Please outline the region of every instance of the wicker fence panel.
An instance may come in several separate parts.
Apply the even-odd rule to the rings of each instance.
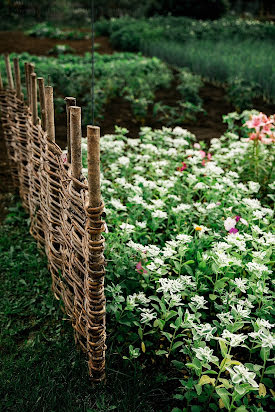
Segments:
[[[1,118],[14,185],[18,188],[24,206],[30,215],[31,224],[30,231],[40,247],[44,247],[47,255],[49,268],[52,278],[52,288],[56,298],[62,300],[65,311],[72,323],[76,341],[88,357],[89,372],[92,380],[98,382],[105,378],[105,352],[106,348],[104,279],[105,269],[103,233],[106,225],[102,218],[104,206],[101,197],[100,189],[99,150],[99,128],[92,126],[87,127],[88,147],[88,180],[81,175],[81,109],[75,106],[75,99],[71,98],[67,101],[68,125],[68,141],[70,145],[70,163],[65,159],[59,146],[55,143],[52,88],[48,85],[45,89],[43,79],[38,78],[41,119],[37,116],[37,81],[33,65],[25,62],[25,72],[27,95],[27,104],[24,103],[24,97],[21,92],[21,84],[18,58],[14,60],[15,87],[8,55],[5,57],[8,82],[8,86],[4,88],[0,76],[0,104]],[[73,108],[69,107],[68,101],[72,101]]]

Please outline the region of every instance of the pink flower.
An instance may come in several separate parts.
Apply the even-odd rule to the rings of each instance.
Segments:
[[[235,217],[236,222],[238,222],[241,218],[241,216],[237,215]]]
[[[210,161],[212,157],[212,154],[210,153],[207,154],[207,159]]]
[[[182,161],[182,166],[177,168],[178,171],[183,171],[187,169],[187,164],[183,162]]]
[[[194,148],[198,149],[202,148],[201,147],[199,143],[195,143],[194,146]]]
[[[269,124],[272,123],[272,120],[268,118],[265,114],[261,113],[258,115],[253,115],[250,120],[248,120],[245,124],[248,128],[252,129],[253,128],[257,131],[255,132],[259,132],[260,128],[261,127]]]
[[[61,155],[61,160],[64,162],[62,163],[67,163],[67,153],[65,152],[64,151]]]
[[[205,158],[206,154],[206,152],[202,150],[199,151],[199,152],[203,160]]]
[[[236,219],[234,219],[230,217],[228,217],[224,222],[224,224],[225,230],[229,231],[233,228],[235,228],[236,223]]]
[[[238,229],[234,227],[230,229],[229,232],[229,233],[236,234],[238,231]]]
[[[141,261],[137,263],[136,268],[137,272],[141,274],[149,273],[146,271],[148,270],[145,270],[142,266],[142,265]]]

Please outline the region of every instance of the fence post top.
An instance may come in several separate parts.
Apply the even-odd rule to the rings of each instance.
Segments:
[[[100,127],[91,125],[88,125],[87,128],[87,133],[90,134],[99,133],[100,131]]]
[[[74,97],[65,97],[64,100],[67,101],[74,101],[77,99]]]

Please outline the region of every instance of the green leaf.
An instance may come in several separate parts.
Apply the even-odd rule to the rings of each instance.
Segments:
[[[216,392],[218,395],[222,400],[226,408],[229,409],[230,407],[230,400],[229,396],[230,396],[229,392],[224,388],[216,388]]]
[[[196,384],[195,387],[196,391],[198,395],[201,395],[202,391],[202,386],[200,384]]]
[[[261,359],[265,362],[268,358],[270,354],[270,349],[266,347],[262,347],[260,353],[260,355]]]
[[[219,344],[221,351],[223,357],[225,357],[227,353],[227,348],[228,350],[226,343],[221,339],[219,339]]]
[[[243,405],[239,407],[234,411],[237,412],[248,412],[248,411],[245,407],[244,405]]]
[[[184,368],[185,364],[182,362],[176,360],[172,360],[172,363],[176,368],[180,370]]]
[[[183,345],[183,342],[179,341],[177,342],[175,342],[172,347],[171,351],[173,351],[179,347]]]
[[[214,301],[215,300],[217,299],[218,295],[210,294],[209,293],[209,298]]]
[[[143,340],[143,333],[142,328],[139,328],[138,330],[138,334],[141,340]]]
[[[275,365],[270,365],[272,366],[267,367],[264,373],[266,374],[270,374],[275,375]]]
[[[157,352],[156,350],[156,355],[160,355],[158,356],[163,355],[164,355],[168,353],[166,350],[158,350]]]

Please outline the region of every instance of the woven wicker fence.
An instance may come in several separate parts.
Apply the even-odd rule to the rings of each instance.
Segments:
[[[100,136],[99,127],[87,126],[88,154],[88,182],[81,174],[82,167],[81,150],[81,108],[76,106],[75,98],[66,98],[67,114],[68,154],[65,160],[60,148],[55,142],[53,91],[52,86],[44,86],[44,78],[37,78],[32,64],[25,63],[25,81],[27,93],[27,104],[21,91],[21,80],[18,58],[13,59],[14,76],[12,72],[9,56],[5,56],[8,85],[4,88],[0,73],[0,105],[1,117],[12,177],[14,186],[19,189],[24,208],[28,211],[31,219],[31,233],[41,247],[45,248],[52,280],[52,289],[57,299],[62,299],[65,311],[72,322],[76,341],[88,356],[89,371],[92,381],[99,382],[105,378],[105,308],[104,285],[105,262],[103,254],[104,248],[104,239],[102,235],[106,224],[102,219],[104,207],[100,190],[100,151],[99,146]],[[41,119],[37,115],[37,95],[39,91]]]

